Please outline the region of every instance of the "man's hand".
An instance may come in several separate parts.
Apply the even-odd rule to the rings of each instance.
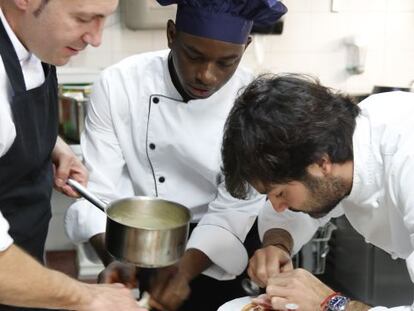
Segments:
[[[56,144],[52,152],[52,160],[54,167],[54,188],[59,191],[71,197],[79,197],[78,193],[72,189],[69,185],[66,184],[67,179],[70,178],[74,179],[80,183],[84,186],[86,186],[88,179],[88,173],[86,168],[73,152],[69,146],[58,136]]]
[[[113,261],[99,274],[98,279],[98,283],[122,283],[127,287],[131,289],[138,287],[136,266],[132,264],[123,263],[118,261]]]
[[[265,287],[268,283],[269,278],[276,276],[281,272],[293,270],[293,265],[289,253],[285,250],[276,246],[270,245],[269,246],[256,250],[256,251],[249,261],[248,274],[251,280],[253,281],[261,287]]]
[[[296,269],[286,272],[282,272],[276,276],[269,278],[266,290],[268,297],[270,298],[273,309],[278,310],[285,310],[285,305],[289,303],[293,303],[298,305],[300,311],[309,311],[322,310],[320,305],[323,300],[334,292],[334,291],[309,272],[303,269]]]
[[[151,282],[150,296],[151,295],[150,305],[158,310],[162,310],[173,311],[177,310],[190,295],[189,279],[187,278],[185,273],[181,272],[176,265],[164,268],[159,270]]]
[[[145,311],[147,310],[139,307],[130,290],[121,284],[102,284],[98,285],[94,284],[95,285],[87,285],[87,289],[91,292],[91,301],[74,309],[81,311],[112,311],[116,310],[131,311]]]

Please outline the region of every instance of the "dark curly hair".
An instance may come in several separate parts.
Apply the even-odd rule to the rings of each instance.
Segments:
[[[342,163],[353,159],[352,137],[355,128],[356,120],[360,110],[350,97],[323,86],[315,79],[309,76],[293,74],[280,74],[278,75],[262,75],[249,84],[237,99],[227,119],[225,126],[222,149],[223,164],[222,169],[228,191],[237,198],[246,198],[248,191],[248,183],[260,182],[265,185],[286,183],[295,180],[301,180],[307,175],[306,168],[313,163],[317,163],[323,155],[328,155],[333,163]]]

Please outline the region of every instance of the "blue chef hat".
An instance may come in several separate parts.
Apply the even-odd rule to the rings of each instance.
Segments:
[[[287,8],[278,0],[156,0],[162,5],[178,4],[176,19],[176,24],[177,30],[185,32],[194,35],[237,44],[242,44],[246,43],[253,25],[260,27],[274,24],[279,18],[287,12]]]

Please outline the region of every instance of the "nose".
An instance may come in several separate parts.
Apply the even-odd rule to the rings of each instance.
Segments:
[[[289,205],[282,199],[274,197],[273,198],[269,197],[269,201],[271,202],[273,209],[277,212],[282,212],[289,208]]]
[[[98,47],[101,44],[102,40],[102,36],[104,25],[105,19],[103,18],[98,18],[90,25],[90,29],[84,34],[83,39],[84,42],[94,47]]]
[[[197,70],[197,75],[196,77],[199,83],[206,86],[214,86],[217,82],[218,78],[216,73],[215,66],[212,62],[207,62],[201,65],[200,66],[198,72]]]

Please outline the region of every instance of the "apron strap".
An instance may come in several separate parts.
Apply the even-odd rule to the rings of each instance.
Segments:
[[[26,91],[26,87],[22,70],[18,57],[11,41],[7,33],[1,20],[0,21],[0,54],[3,60],[3,63],[12,88],[15,94],[17,93]]]

